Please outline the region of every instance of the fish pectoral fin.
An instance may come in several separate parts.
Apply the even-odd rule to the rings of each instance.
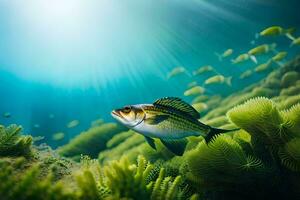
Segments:
[[[165,140],[161,139],[161,141],[167,148],[169,150],[173,153],[177,155],[178,156],[182,156],[185,150],[188,140],[185,137],[184,139],[170,140]]]
[[[144,136],[146,141],[152,148],[156,150],[156,146],[154,141],[155,140],[149,137],[145,136]]]
[[[253,61],[256,65],[258,62],[255,56],[254,55],[250,55],[250,57],[251,61]]]
[[[167,115],[156,115],[145,119],[145,123],[149,124],[150,125],[156,125],[169,118],[169,116]]]

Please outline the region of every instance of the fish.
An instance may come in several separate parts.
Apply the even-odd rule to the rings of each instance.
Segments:
[[[282,60],[286,57],[287,53],[288,52],[283,51],[282,52],[278,52],[276,55],[271,58],[271,60],[277,62]]]
[[[207,110],[208,109],[208,105],[207,104],[202,102],[200,102],[192,104],[192,107],[195,108],[196,111],[201,113],[202,112]]]
[[[70,121],[67,125],[67,128],[73,128],[79,125],[79,120],[74,120]]]
[[[244,53],[240,55],[235,58],[236,59],[231,60],[232,63],[235,64],[241,63],[245,61],[249,60],[249,55],[246,53]]]
[[[203,74],[204,73],[214,71],[214,68],[210,65],[205,65],[207,66],[203,66],[194,71],[193,74],[194,76]]]
[[[192,102],[193,104],[205,101],[207,101],[211,98],[209,96],[205,95],[201,95],[196,97],[195,97]]]
[[[258,55],[269,53],[271,51],[275,51],[275,49],[277,45],[278,44],[274,43],[269,45],[267,44],[260,45],[256,47],[249,50],[248,53],[250,59],[256,64],[258,63],[256,57]]]
[[[56,118],[55,117],[55,115],[53,114],[49,114],[49,118],[52,119]]]
[[[172,78],[179,75],[180,74],[186,73],[186,69],[183,67],[176,67],[174,68],[168,73],[167,78],[168,79]]]
[[[293,27],[288,29],[285,29],[280,26],[272,26],[270,27],[269,27],[265,29],[259,33],[259,36],[277,36],[284,35],[288,38],[292,40],[295,38],[291,35],[296,31],[296,28]]]
[[[249,77],[253,74],[253,71],[251,70],[246,70],[246,71],[242,73],[239,77],[241,79],[243,79]]]
[[[40,128],[40,125],[38,124],[34,124],[34,126],[32,127],[36,128]]]
[[[258,73],[261,72],[266,71],[269,67],[271,64],[271,62],[269,61],[267,62],[259,65],[254,69],[256,73],[257,71]]]
[[[211,84],[222,84],[224,83],[228,85],[229,86],[233,85],[231,83],[232,78],[231,76],[229,77],[225,77],[222,75],[216,75],[214,76],[213,76],[205,80],[204,84],[208,85]]]
[[[300,45],[300,37],[299,37],[295,39],[294,39],[291,44],[290,47],[297,45]]]
[[[91,127],[95,127],[100,126],[104,124],[104,120],[100,118],[100,119],[95,120],[91,122]]]
[[[267,44],[260,45],[256,47],[249,50],[248,53],[250,55],[259,55],[267,53],[271,51],[275,50],[276,46],[277,46],[276,43],[273,43],[269,45]]]
[[[38,142],[45,139],[45,137],[43,136],[36,136],[32,138],[32,141],[35,142],[33,143]]]
[[[111,113],[112,117],[125,126],[144,136],[147,143],[154,149],[156,149],[155,138],[159,139],[165,147],[178,156],[182,156],[185,150],[187,143],[187,137],[194,136],[203,136],[206,142],[209,143],[214,136],[219,134],[237,130],[239,129],[227,130],[214,128],[199,121],[200,115],[191,105],[176,97],[166,97],[157,100],[151,104],[146,104],[128,105],[122,108],[113,110]]]
[[[273,26],[269,27],[263,30],[258,34],[261,36],[276,36],[281,35],[284,31],[284,29],[280,26]]]
[[[189,89],[184,92],[184,96],[193,96],[203,94],[205,92],[205,88],[200,86],[195,86]]]
[[[233,51],[233,49],[230,49],[230,48],[226,50],[221,54],[220,54],[216,52],[215,54],[218,58],[220,62],[221,60],[222,62],[223,58],[230,57],[228,56],[232,55]]]
[[[7,112],[5,112],[4,114],[3,112],[3,117],[6,118],[10,118],[11,117],[11,113]]]
[[[54,134],[53,133],[52,139],[56,141],[62,140],[65,136],[66,135],[62,132],[58,132]]]
[[[188,84],[188,88],[191,88],[197,85],[197,82],[195,81],[193,81]]]

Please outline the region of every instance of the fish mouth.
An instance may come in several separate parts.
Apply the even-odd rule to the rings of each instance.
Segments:
[[[123,118],[123,116],[121,115],[119,111],[115,110],[114,109],[111,113],[112,116],[115,117]]]

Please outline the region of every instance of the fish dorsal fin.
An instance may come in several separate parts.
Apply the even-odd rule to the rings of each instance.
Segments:
[[[158,106],[164,107],[166,108],[175,110],[188,115],[194,118],[198,119],[200,118],[200,114],[190,105],[179,98],[175,97],[166,97],[156,100],[152,105],[160,107]]]

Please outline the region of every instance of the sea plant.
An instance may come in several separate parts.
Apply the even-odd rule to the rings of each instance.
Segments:
[[[112,123],[108,123],[100,126],[91,127],[90,129],[80,134],[73,139],[67,144],[63,146],[58,149],[58,153],[63,156],[70,157],[75,157],[80,158],[81,153],[82,154],[89,155],[90,157],[95,158],[98,156],[98,153],[106,148],[106,144],[110,139],[112,137],[123,130],[124,130],[124,128],[117,125],[118,124]]]
[[[258,97],[250,100],[241,105],[237,106],[229,111],[227,115],[232,122],[243,129],[250,133],[253,140],[258,140],[262,142],[267,146],[271,148],[275,147],[283,144],[293,137],[288,129],[291,127],[289,121],[284,118],[282,114],[276,106],[274,102],[266,98],[262,97]]]
[[[32,155],[31,151],[32,137],[30,136],[26,136],[21,134],[22,128],[21,126],[18,126],[14,124],[5,128],[4,126],[0,126],[0,156],[24,156],[28,157]]]
[[[53,182],[51,175],[47,176],[40,180],[40,176],[42,176],[39,166],[34,166],[27,169],[21,173],[15,170],[11,164],[5,160],[0,160],[0,194],[1,200],[29,200],[33,199],[40,200],[71,200],[76,199],[74,195],[68,192],[63,186],[62,182]],[[20,170],[20,166],[18,166],[18,170]]]
[[[238,185],[258,184],[258,180],[265,180],[268,175],[269,168],[263,161],[253,155],[247,155],[240,144],[229,136],[224,135],[217,136],[208,144],[201,142],[197,148],[191,151],[188,155],[187,161],[190,173],[189,178],[192,181],[200,184],[201,185],[213,187],[216,189],[226,188],[231,189]]]

